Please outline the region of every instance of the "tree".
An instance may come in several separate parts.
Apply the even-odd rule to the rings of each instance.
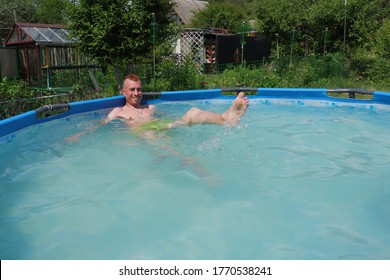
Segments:
[[[36,11],[38,6],[39,0],[0,0],[0,28],[12,28],[15,22],[37,22]]]
[[[64,11],[68,8],[66,7],[71,3],[67,0],[42,0],[44,1],[40,1],[40,3],[37,9],[36,15],[39,23],[56,24],[65,24],[66,26],[67,22],[66,19],[64,15]]]
[[[352,47],[358,46],[368,48],[375,47],[375,41],[376,31],[380,28],[382,24],[384,19],[390,19],[390,6],[388,0],[374,0],[370,1],[362,0],[349,0],[347,7],[347,18],[348,38],[350,43]]]
[[[279,34],[279,41],[287,45],[290,39],[289,35],[289,31],[294,30],[300,31],[306,42],[309,43],[311,51],[317,53],[322,52],[323,37],[323,33],[326,28],[329,30],[330,40],[332,42],[330,51],[341,51],[342,49],[344,34],[344,20],[346,19],[346,44],[351,48],[359,46],[370,47],[375,42],[374,37],[383,19],[390,17],[390,6],[387,0],[375,0],[371,1],[361,0],[348,0],[346,7],[346,18],[344,14],[344,6],[346,2],[342,0],[281,0],[276,2],[273,0],[254,0],[251,4],[251,10],[258,22],[257,27],[259,31],[263,31],[272,36]]]
[[[219,3],[214,1],[209,4],[206,8],[195,13],[193,18],[191,22],[191,26],[197,28],[221,28],[225,29],[230,32],[234,33],[237,26],[242,23],[243,20],[246,20],[246,16],[244,10],[240,8],[236,5],[231,3],[225,2]]]
[[[76,43],[80,50],[96,59],[101,63],[106,64],[112,64],[118,85],[119,86],[121,82],[120,66],[131,63],[133,65],[136,56],[146,55],[151,51],[152,45],[150,42],[151,34],[151,22],[154,13],[158,24],[159,38],[161,40],[172,33],[171,24],[172,20],[167,16],[173,7],[169,0],[134,0],[130,1],[126,0],[80,0],[73,4],[68,11],[71,32],[72,38],[77,38]]]
[[[287,47],[290,47],[291,42],[295,42],[299,34],[304,35],[306,30],[308,30],[308,23],[307,10],[309,5],[309,1],[299,0],[281,0],[276,2],[272,0],[254,0],[250,5],[251,12],[256,22],[256,28],[260,33],[264,33],[268,38],[275,38],[276,34],[278,34],[279,47],[284,45],[287,52]],[[308,36],[305,36],[305,40],[307,40]]]
[[[376,44],[377,50],[380,56],[386,59],[390,59],[390,19],[384,19],[383,22],[382,26],[380,27],[376,33],[376,39],[377,37]]]

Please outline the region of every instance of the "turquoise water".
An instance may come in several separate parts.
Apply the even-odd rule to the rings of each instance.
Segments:
[[[78,132],[95,128],[108,111],[101,111],[74,116],[27,128],[10,137],[0,139],[0,259],[390,259],[390,111],[369,107],[334,106],[323,103],[308,105],[297,102],[274,104],[259,100],[251,100],[251,105],[238,127],[233,128],[205,125],[178,128],[159,133],[156,139],[147,141],[130,133],[123,123],[116,121],[89,133],[76,142],[68,143],[63,139]],[[157,104],[161,117],[175,119],[193,106],[222,113],[231,102],[213,101]]]

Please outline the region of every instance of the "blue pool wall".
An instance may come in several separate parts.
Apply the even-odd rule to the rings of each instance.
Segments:
[[[38,113],[34,110],[0,121],[0,137],[7,136],[12,137],[12,133],[26,127],[50,121],[55,119],[62,118],[75,114],[98,110],[107,109],[125,105],[125,99],[122,95],[120,96],[70,103],[69,109],[63,113],[44,118],[38,118]],[[390,92],[373,91],[373,99],[368,100],[344,98],[335,98],[327,96],[327,89],[272,88],[256,88],[257,94],[248,96],[251,98],[273,99],[320,100],[335,102],[359,103],[364,104],[377,104],[390,105]],[[182,101],[191,100],[214,99],[232,99],[235,97],[222,95],[223,89],[210,89],[208,90],[172,91],[162,92],[159,98],[144,101],[144,103],[157,103],[169,101]]]

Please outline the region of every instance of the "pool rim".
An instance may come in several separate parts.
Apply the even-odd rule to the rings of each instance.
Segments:
[[[266,99],[280,99],[307,100],[328,101],[335,104],[343,102],[344,103],[390,105],[390,92],[376,91],[368,92],[372,95],[372,99],[337,98],[329,96],[327,93],[331,91],[340,92],[353,91],[351,90],[340,89],[330,90],[323,88],[234,88],[232,89],[215,89],[197,90],[175,91],[169,91],[161,92],[156,99],[143,100],[143,104],[153,104],[171,101],[183,101],[213,99],[233,99],[235,95],[227,96],[221,93],[228,91],[254,91],[258,93],[248,96],[249,98]],[[39,110],[32,110],[0,121],[0,137],[9,136],[12,138],[12,133],[27,127],[76,114],[122,106],[125,104],[125,98],[122,94],[117,96],[83,101],[72,102],[68,104],[63,104],[63,107],[67,109],[65,112],[47,117],[39,118]],[[46,108],[51,108],[51,105]]]

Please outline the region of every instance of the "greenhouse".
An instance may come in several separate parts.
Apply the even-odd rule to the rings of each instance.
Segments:
[[[66,87],[72,86],[69,84],[65,84],[61,81],[67,76],[65,80],[69,82],[69,76],[74,76],[75,80],[79,74],[79,70],[87,68],[87,64],[85,57],[81,57],[69,38],[69,30],[62,25],[50,24],[17,23],[16,22],[5,43],[6,48],[17,48],[18,52],[18,57],[17,61],[9,61],[9,64],[18,64],[19,77],[27,81],[29,87],[40,89],[56,90],[61,91]]]

